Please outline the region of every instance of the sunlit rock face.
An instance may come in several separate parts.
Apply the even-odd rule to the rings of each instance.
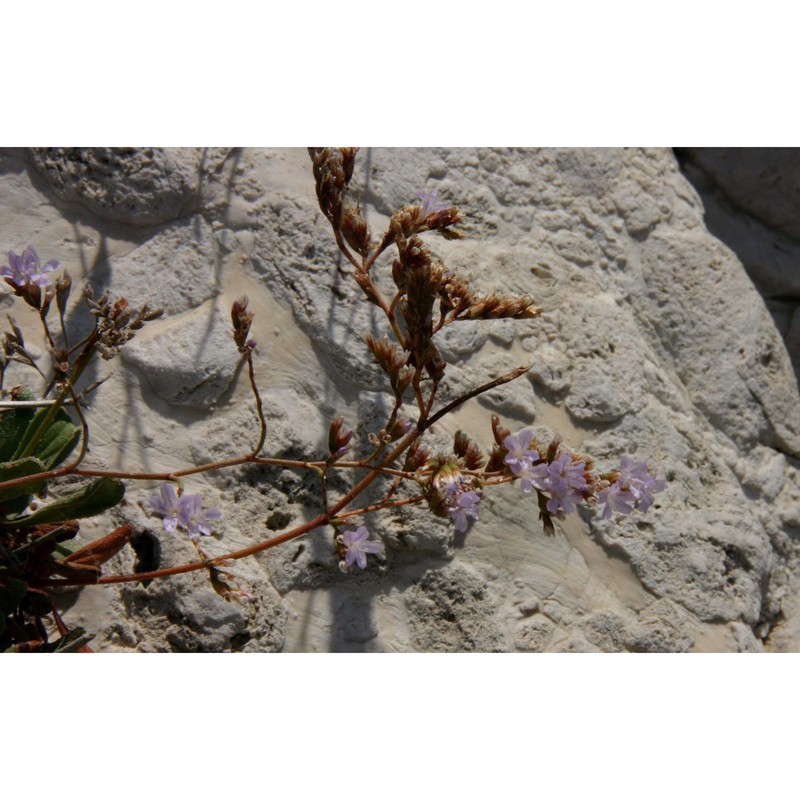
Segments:
[[[593,458],[599,471],[613,470],[626,453],[648,462],[669,484],[646,513],[608,519],[588,507],[556,523],[556,536],[544,536],[535,500],[513,484],[492,488],[465,534],[420,507],[405,507],[363,519],[385,548],[362,572],[341,573],[330,529],[321,529],[230,567],[256,602],[234,606],[215,595],[203,571],[121,588],[92,588],[76,598],[68,616],[98,634],[92,646],[104,650],[387,651],[685,651],[796,650],[800,644],[797,549],[800,526],[800,400],[790,356],[767,303],[733,251],[708,230],[705,205],[669,149],[438,149],[362,149],[349,191],[379,239],[393,211],[431,189],[464,211],[463,241],[425,235],[429,248],[451,268],[467,271],[477,289],[533,294],[544,311],[537,319],[453,324],[435,339],[447,365],[438,400],[443,404],[517,365],[533,365],[525,376],[468,402],[434,428],[433,448],[447,448],[459,427],[487,449],[493,412],[514,432],[530,427]],[[256,374],[268,423],[265,453],[294,460],[324,456],[329,424],[338,413],[355,432],[353,457],[368,453],[393,404],[362,337],[386,331],[381,313],[365,301],[318,205],[306,150],[218,149],[134,151],[5,151],[0,162],[0,201],[5,251],[34,244],[43,259],[57,257],[77,281],[165,309],[115,362],[101,363],[87,381],[111,375],[96,391],[88,411],[93,465],[135,471],[169,471],[249,452],[259,437],[252,392],[225,329],[231,303],[245,293],[255,314]],[[204,549],[215,555],[238,550],[300,524],[320,512],[319,479],[302,469],[241,467],[186,477],[186,489],[224,513]],[[108,524],[128,521],[159,546],[149,550],[163,567],[197,558],[189,538],[166,533],[147,505],[158,484],[130,481],[125,504],[108,515]],[[133,571],[138,554],[126,549],[104,568],[108,573]],[[379,284],[390,293],[392,255],[388,252],[374,267]],[[76,297],[68,322],[78,332],[87,320]],[[80,535],[91,540],[105,530],[101,520],[85,524]],[[15,306],[17,322],[33,333],[36,321]],[[344,475],[328,488],[341,494],[352,476]]]

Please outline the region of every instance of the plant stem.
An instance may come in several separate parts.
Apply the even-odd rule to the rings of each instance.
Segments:
[[[251,455],[256,457],[263,447],[267,436],[267,425],[263,410],[263,403],[256,383],[254,369],[252,354],[252,350],[248,349],[247,354],[249,380],[255,399],[257,412],[260,424],[260,434],[258,442]]]
[[[485,392],[516,379],[531,369],[531,365],[524,367],[519,367],[500,377],[478,387],[450,402],[423,423],[422,430],[425,430],[431,426],[440,419],[470,399]]]

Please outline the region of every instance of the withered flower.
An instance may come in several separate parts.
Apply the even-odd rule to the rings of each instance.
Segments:
[[[343,430],[343,419],[337,415],[331,423],[329,431],[328,444],[331,460],[336,460],[342,457],[346,453],[349,448],[349,444],[353,436],[353,430]]]
[[[407,330],[407,341],[403,343],[405,349],[409,351],[408,364],[419,369],[424,369],[433,380],[438,382],[444,374],[445,364],[432,341],[433,331],[433,307],[445,277],[446,272],[441,262],[434,262],[427,249],[418,237],[414,236],[397,244],[399,257],[394,263],[393,275],[396,285],[405,295],[399,305]]]
[[[124,297],[112,303],[106,290],[98,301],[94,301],[92,289],[88,285],[84,291],[84,295],[92,315],[96,317],[95,328],[97,339],[97,347],[105,361],[114,358],[124,344],[135,336],[135,332],[142,328],[145,323],[161,317],[164,309],[150,310],[146,304],[138,311],[130,307],[127,301]]]
[[[432,512],[438,517],[448,517],[453,520],[456,531],[462,532],[466,530],[468,517],[478,520],[478,507],[483,495],[481,481],[473,476],[464,476],[458,465],[451,460],[441,457],[432,462],[435,471],[430,479],[422,485],[423,493]]]
[[[360,204],[353,205],[349,203],[345,205],[341,226],[341,230],[345,240],[358,254],[365,258],[369,253],[371,245],[369,228],[361,212]]]
[[[312,161],[318,201],[321,209],[335,229],[339,228],[342,220],[345,192],[353,173],[355,158],[358,148],[308,148]]]
[[[520,319],[531,319],[541,314],[542,309],[535,304],[535,299],[528,295],[505,295],[493,292],[489,294],[471,298],[468,306],[463,304],[459,308],[456,318],[469,319],[499,319],[503,318]]]
[[[391,387],[396,397],[401,397],[413,379],[413,371],[405,366],[408,357],[398,349],[397,345],[391,343],[385,335],[378,341],[372,334],[367,333],[364,340],[375,358],[376,362],[389,378]]]
[[[407,452],[403,468],[404,471],[413,472],[420,470],[427,466],[431,459],[431,451],[420,439],[416,439],[412,444]]]
[[[253,349],[256,343],[251,344],[247,338],[249,333],[251,324],[254,317],[253,313],[247,311],[249,300],[245,295],[232,303],[231,316],[234,332],[234,341],[237,346],[240,353],[244,353],[248,350]]]
[[[494,438],[497,445],[503,445],[503,441],[509,436],[511,435],[511,431],[507,428],[501,425],[499,416],[495,414],[491,414],[491,425]]]
[[[451,239],[463,238],[462,234],[450,229],[451,226],[461,221],[462,217],[458,208],[450,204],[438,200],[438,189],[430,192],[418,192],[417,197],[422,201],[422,205],[409,205],[402,208],[392,216],[387,233],[381,245],[382,249],[393,241],[398,241],[429,230],[436,230],[446,238]]]
[[[55,292],[57,304],[60,313],[63,315],[66,311],[67,302],[71,291],[72,281],[70,274],[66,272],[55,281]]]
[[[454,452],[457,457],[462,458],[467,469],[472,470],[480,469],[483,463],[483,457],[477,444],[468,437],[464,432],[460,430],[456,432],[454,439]]]
[[[209,575],[212,586],[215,592],[228,602],[232,601],[242,604],[255,602],[255,597],[244,590],[233,587],[230,582],[232,577],[229,573],[214,566],[209,566]]]

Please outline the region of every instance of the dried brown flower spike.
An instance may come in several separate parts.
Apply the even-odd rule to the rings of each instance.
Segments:
[[[316,184],[316,192],[320,208],[337,231],[340,227],[343,214],[345,192],[353,173],[355,158],[358,148],[308,148],[313,164],[313,172]]]
[[[248,348],[248,337],[254,314],[247,311],[249,300],[245,295],[232,303],[231,312],[231,316],[234,332],[234,341],[238,348],[240,353],[244,353]]]

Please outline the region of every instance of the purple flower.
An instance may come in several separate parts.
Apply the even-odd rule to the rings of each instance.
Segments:
[[[442,202],[438,200],[439,191],[434,189],[429,192],[417,192],[417,198],[421,200],[423,204],[421,210],[420,215],[422,219],[427,218],[430,214],[451,208],[451,203]]]
[[[547,503],[547,509],[552,514],[557,514],[562,511],[569,513],[573,511],[576,503],[584,499],[583,493],[589,488],[585,475],[586,465],[583,461],[573,459],[569,453],[563,452],[551,463],[544,462],[538,451],[529,449],[532,441],[532,431],[526,429],[516,436],[507,436],[502,443],[508,452],[504,459],[514,475],[520,478],[522,491],[528,495],[534,488],[541,492],[549,492],[551,496]]]
[[[530,445],[533,438],[533,433],[530,429],[525,429],[516,436],[510,435],[505,438],[502,443],[508,452],[504,459],[504,463],[512,467],[512,472],[514,464],[520,464],[524,461],[531,463],[540,459],[538,451],[534,450],[530,450]]]
[[[149,502],[150,506],[154,512],[163,517],[163,525],[166,532],[174,532],[181,523],[181,501],[177,496],[174,488],[172,484],[164,484],[159,488],[160,496],[153,496],[149,498]]]
[[[467,518],[471,517],[476,520],[479,519],[478,507],[483,495],[480,490],[461,491],[457,487],[453,487],[454,491],[449,491],[446,506],[447,513],[454,522],[455,531],[464,532],[467,528]]]
[[[214,508],[209,509],[201,514],[201,506],[202,500],[199,495],[184,496],[180,498],[181,508],[180,513],[181,521],[191,539],[197,538],[198,534],[209,535],[213,532],[210,523],[222,516],[222,512],[218,509]]]
[[[630,456],[622,456],[620,464],[620,477],[618,481],[627,487],[638,501],[637,505],[638,509],[644,512],[655,502],[651,493],[664,491],[667,485],[666,480],[657,478],[649,472],[649,467],[645,461],[637,462]]]
[[[563,452],[553,462],[549,464],[549,471],[551,476],[551,480],[564,482],[569,488],[583,491],[588,488],[585,476],[586,464],[580,460],[575,461],[569,453]]]
[[[651,474],[647,463],[643,461],[635,461],[631,456],[622,456],[620,463],[619,475],[616,481],[607,488],[599,492],[598,500],[606,505],[603,514],[603,518],[610,518],[613,511],[626,515],[631,513],[635,507],[644,512],[654,503],[653,493],[665,490],[667,485],[666,481]]]
[[[509,435],[501,442],[508,452],[504,459],[514,475],[521,479],[521,488],[524,493],[530,493],[533,488],[544,490],[549,489],[549,478],[548,465],[545,463],[535,464],[543,459],[538,450],[529,449],[533,438],[532,430],[526,429],[515,436]]]
[[[365,526],[361,526],[355,530],[351,529],[344,532],[341,536],[341,541],[346,551],[345,557],[342,563],[344,570],[352,566],[355,562],[359,568],[364,569],[367,564],[367,554],[371,553],[375,554],[381,552],[382,546],[379,541],[369,541],[369,531]]]
[[[585,475],[586,464],[582,461],[574,461],[569,453],[563,452],[548,467],[549,478],[547,488],[551,494],[551,498],[547,504],[547,508],[550,513],[556,514],[562,511],[569,514],[574,510],[575,504],[583,499],[583,493],[588,487]]]
[[[518,463],[511,464],[511,470],[520,480],[522,492],[527,494],[531,492],[533,487],[541,491],[549,489],[549,473],[548,466],[545,462],[534,466],[531,461],[526,459]],[[539,455],[536,451],[529,451],[538,459]]]
[[[34,247],[30,244],[20,256],[12,250],[8,252],[8,265],[0,268],[0,275],[9,279],[19,287],[24,287],[30,283],[43,288],[53,281],[47,273],[52,272],[60,266],[59,262],[53,259],[49,261],[43,266]]]
[[[164,529],[168,532],[173,532],[180,528],[187,531],[189,537],[193,539],[200,535],[210,535],[212,531],[210,523],[222,516],[222,512],[215,508],[209,509],[201,514],[202,498],[198,495],[183,495],[178,497],[172,484],[163,484],[160,488],[160,495],[150,496],[149,503],[153,511],[162,517]]]
[[[632,493],[627,489],[623,489],[619,483],[615,482],[607,488],[600,491],[598,495],[599,502],[605,504],[602,517],[608,520],[614,511],[621,514],[626,515],[630,514],[633,510],[636,499]]]

